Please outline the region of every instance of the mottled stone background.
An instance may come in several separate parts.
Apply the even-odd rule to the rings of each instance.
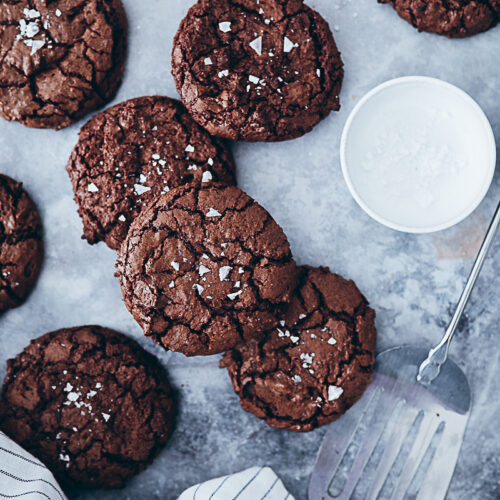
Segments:
[[[324,265],[356,281],[378,312],[379,350],[405,343],[429,346],[441,337],[500,194],[500,181],[497,175],[485,202],[464,222],[451,230],[432,235],[406,235],[384,228],[365,215],[350,196],[341,175],[338,150],[340,133],[350,110],[364,93],[384,80],[405,75],[428,75],[442,78],[467,90],[483,107],[500,139],[500,27],[471,39],[450,41],[437,36],[417,33],[387,6],[378,5],[376,0],[309,0],[330,22],[345,63],[346,75],[341,97],[342,111],[332,115],[304,138],[280,144],[235,144],[239,185],[266,207],[284,228],[290,239],[294,255],[300,264]],[[33,130],[2,121],[0,125],[0,171],[23,181],[40,208],[45,227],[46,257],[41,279],[27,304],[0,317],[0,377],[5,374],[5,361],[19,352],[33,338],[57,328],[92,323],[113,327],[138,339],[147,349],[157,354],[166,366],[179,393],[180,411],[177,429],[168,446],[152,466],[120,491],[74,493],[74,499],[173,499],[190,484],[255,465],[271,465],[298,499],[305,499],[308,480],[325,429],[302,435],[273,430],[240,409],[226,373],[218,368],[218,357],[187,359],[181,355],[163,352],[141,336],[141,331],[125,309],[114,273],[115,253],[102,244],[92,247],[80,239],[82,229],[64,167],[83,121],[61,132]],[[451,356],[467,373],[473,392],[473,409],[449,499],[500,499],[499,379],[500,375],[499,321],[500,235],[495,242],[451,350]],[[124,0],[130,24],[130,49],[124,82],[115,101],[155,93],[177,96],[170,72],[170,52],[175,31],[192,0]]]

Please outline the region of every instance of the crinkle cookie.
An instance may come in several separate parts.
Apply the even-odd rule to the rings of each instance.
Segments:
[[[113,98],[121,81],[126,53],[126,17],[121,0],[3,0],[0,4],[0,115],[9,120],[16,120],[29,127],[60,129],[69,125],[88,113],[102,106]]]
[[[486,31],[495,26],[500,20],[500,0],[377,0],[381,3],[386,3],[392,5],[400,16],[420,31],[425,31],[453,38],[462,38]]]
[[[225,354],[220,366],[227,367],[235,392],[239,395],[242,408],[266,421],[270,426],[300,432],[309,431],[335,420],[345,413],[361,396],[371,381],[377,333],[374,322],[375,314],[354,283],[332,273],[326,268],[305,267],[300,268],[299,286],[278,327],[270,331],[266,337],[252,340]]]
[[[185,186],[174,189],[143,210],[133,223],[118,255],[117,269],[125,304],[148,336],[164,347],[188,355],[206,355],[222,352],[262,333],[277,324],[276,308],[289,301],[296,284],[296,268],[286,236],[268,212],[237,187],[214,184]]]
[[[179,101],[160,96],[134,98],[116,105],[94,116],[82,129],[67,166],[67,171],[71,179],[80,217],[83,221],[84,237],[91,245],[103,240],[111,249],[118,249],[126,236],[130,225],[142,207],[147,205],[161,194],[180,185],[191,183],[207,184],[213,182],[235,184],[234,164],[230,150],[221,140],[211,136],[193,120]]]
[[[173,429],[174,403],[172,392],[164,371],[156,359],[144,350],[134,341],[115,331],[97,326],[83,326],[52,332],[32,341],[15,359],[9,360],[0,403],[0,429],[49,467],[63,486],[76,486],[109,488],[122,487],[125,481],[149,465],[165,444]]]
[[[36,282],[40,272],[43,257],[42,224],[36,206],[23,188],[21,184],[4,175],[0,175],[0,311],[16,307],[22,304],[30,293]]]
[[[339,110],[339,95],[343,78],[343,64],[328,23],[316,12],[299,0],[199,0],[189,11],[181,24],[174,41],[172,69],[177,88],[185,105],[196,121],[214,135],[241,141],[277,141],[295,138],[307,133],[333,110]]]

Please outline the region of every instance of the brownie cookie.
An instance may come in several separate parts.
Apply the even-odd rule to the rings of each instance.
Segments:
[[[63,485],[108,488],[121,487],[126,480],[145,468],[159,452],[172,432],[174,415],[172,392],[163,370],[156,359],[128,337],[111,330],[97,326],[84,326],[52,332],[32,341],[15,359],[8,361],[8,371],[3,385],[0,406],[0,429],[47,465]]]
[[[179,187],[164,195],[142,212],[132,224],[128,235],[119,252],[117,267],[125,303],[147,335],[166,348],[189,355],[206,355],[221,352],[255,336],[277,324],[274,313],[277,306],[288,301],[296,283],[296,269],[285,234],[269,214],[256,202],[237,187],[214,184],[210,186],[196,185]]]
[[[0,311],[16,307],[22,304],[32,289],[39,275],[43,256],[42,229],[41,221],[35,205],[20,183],[4,175],[0,175]]]
[[[486,31],[500,22],[500,0],[377,0],[381,3],[387,3],[393,6],[401,17],[407,21],[420,31],[425,31],[442,35],[452,38],[462,38]]]
[[[81,130],[78,142],[70,158],[67,169],[72,181],[75,197],[84,226],[84,236],[91,245],[104,240],[110,248],[118,249],[127,234],[129,226],[142,207],[170,189],[189,182],[206,183],[217,181],[229,184],[235,184],[234,166],[231,153],[222,141],[212,137],[191,118],[180,102],[164,97],[154,96],[134,99],[116,105],[92,118]]]
[[[330,272],[327,268],[313,268],[306,266],[300,269],[298,288],[278,327],[269,332],[267,339],[254,339],[224,355],[221,366],[227,367],[235,391],[239,396],[243,409],[265,420],[270,426],[300,432],[309,431],[337,419],[351,407],[361,396],[371,380],[377,334],[374,322],[375,314],[354,283]]]
[[[307,133],[333,110],[339,110],[339,97],[343,76],[343,64],[327,22],[316,12],[298,0],[200,0],[190,10],[182,22],[174,40],[173,59],[173,75],[182,100],[194,118],[212,134],[234,140],[253,141],[277,141],[295,138]]]
[[[0,115],[9,120],[16,120],[30,127],[62,129],[89,112],[102,106],[113,97],[121,81],[126,50],[126,19],[121,0],[4,0],[0,4]]]

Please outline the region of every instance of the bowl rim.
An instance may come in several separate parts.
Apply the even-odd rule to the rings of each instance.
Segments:
[[[359,206],[374,220],[385,226],[398,231],[416,234],[422,234],[435,232],[450,228],[467,218],[479,205],[483,200],[488,192],[494,177],[496,166],[496,143],[494,133],[490,122],[482,108],[468,93],[453,84],[437,78],[425,76],[403,76],[383,82],[366,93],[355,106],[350,113],[344,126],[340,143],[340,159],[343,176],[351,194]],[[349,133],[354,121],[365,104],[374,97],[388,88],[409,83],[423,83],[435,85],[453,92],[471,103],[471,108],[485,125],[486,139],[490,147],[490,160],[488,168],[485,172],[485,181],[482,189],[468,208],[449,221],[434,225],[417,227],[399,224],[380,215],[367,205],[359,194],[351,178],[347,158],[347,148]]]

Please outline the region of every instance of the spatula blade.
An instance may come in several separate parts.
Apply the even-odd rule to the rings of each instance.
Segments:
[[[309,486],[309,500],[347,500],[351,498],[400,500],[411,492],[411,497],[423,500],[444,498],[453,474],[469,415],[470,405],[470,391],[465,375],[455,363],[448,361],[443,367],[440,377],[430,386],[426,388],[416,382],[417,369],[427,354],[427,350],[411,347],[401,347],[381,353],[377,358],[374,379],[362,399],[339,420],[331,424],[323,440]]]

